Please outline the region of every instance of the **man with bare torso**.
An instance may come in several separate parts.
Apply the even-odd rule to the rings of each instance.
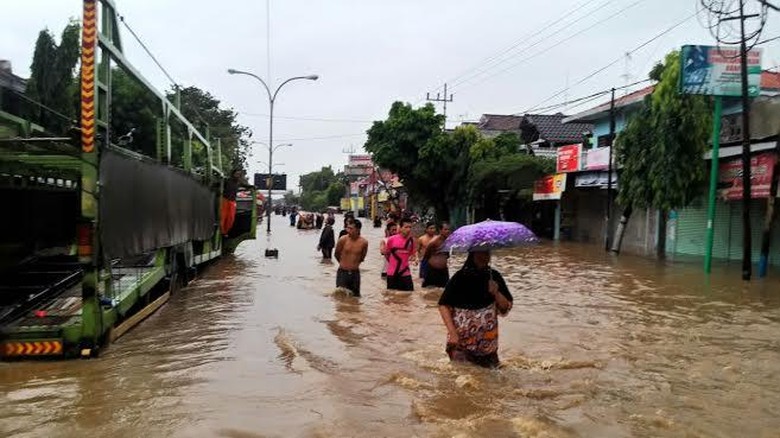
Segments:
[[[448,266],[448,253],[440,250],[451,233],[451,226],[447,223],[442,223],[440,230],[440,234],[436,236],[430,241],[425,250],[423,255],[428,261],[428,269],[423,283],[423,287],[445,287],[449,279]]]
[[[360,297],[360,275],[359,266],[365,259],[368,249],[368,243],[366,239],[360,236],[361,221],[355,220],[347,224],[347,234],[339,239],[335,251],[335,257],[339,264],[336,280],[336,286],[350,290],[354,296]]]
[[[437,225],[433,222],[427,222],[426,225],[425,232],[417,241],[417,259],[420,260],[419,273],[420,278],[425,279],[428,269],[428,259],[424,256],[427,247],[430,243],[437,235]]]

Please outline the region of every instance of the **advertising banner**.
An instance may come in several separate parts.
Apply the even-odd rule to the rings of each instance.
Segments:
[[[557,171],[558,173],[579,171],[581,168],[582,144],[573,144],[571,145],[562,146],[557,149]]]
[[[610,147],[601,147],[586,151],[586,157],[584,169],[587,170],[603,170],[608,169],[609,163]]]
[[[549,200],[560,200],[563,192],[565,191],[567,175],[563,172],[558,174],[548,175],[539,180],[536,181],[534,189],[533,198],[534,201]]]
[[[765,153],[751,157],[751,198],[756,199],[769,197],[774,168],[777,157],[772,153]],[[728,201],[741,200],[743,188],[742,179],[742,174],[743,170],[741,160],[738,158],[720,163],[719,176],[719,181],[721,189],[720,193],[722,198]]]
[[[741,72],[740,51],[739,47],[724,47],[693,45],[682,46],[681,59],[680,92],[686,94],[697,94],[730,97],[738,97],[742,95],[741,88]],[[748,67],[748,95],[754,97],[759,95],[761,78],[761,49],[756,48],[749,51],[747,55]]]

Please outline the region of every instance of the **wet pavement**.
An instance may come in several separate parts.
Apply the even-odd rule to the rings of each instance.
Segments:
[[[515,297],[514,311],[501,322],[501,357],[506,367],[495,371],[448,363],[444,350],[445,332],[435,305],[441,290],[418,288],[413,294],[387,293],[380,278],[379,231],[366,224],[363,232],[371,244],[363,272],[363,297],[357,300],[334,290],[336,266],[321,262],[315,249],[319,232],[289,229],[286,218],[276,216],[270,246],[280,248],[279,260],[263,258],[267,236],[242,244],[234,255],[218,261],[159,311],[92,361],[0,363],[0,435],[55,437],[91,435],[116,437],[197,436],[248,437],[440,436],[607,437],[776,437],[780,428],[780,419],[774,411],[780,402],[780,284],[774,280],[742,284],[738,266],[719,268],[709,282],[701,273],[700,262],[670,266],[641,258],[608,256],[597,246],[547,244],[496,254],[493,264],[505,277]],[[454,259],[451,266],[457,268],[463,259]]]

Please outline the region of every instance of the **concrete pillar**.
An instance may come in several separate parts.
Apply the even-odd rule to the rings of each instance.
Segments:
[[[561,200],[557,201],[556,202],[554,220],[554,228],[553,241],[560,241],[561,217]]]

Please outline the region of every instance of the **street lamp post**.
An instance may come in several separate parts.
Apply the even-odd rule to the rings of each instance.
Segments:
[[[253,73],[249,72],[232,69],[228,69],[228,73],[233,75],[237,74],[251,76],[260,82],[266,91],[269,101],[269,140],[268,145],[269,155],[268,164],[269,178],[272,178],[273,154],[277,148],[288,145],[284,144],[273,147],[273,127],[274,105],[277,96],[282,87],[288,83],[297,80],[318,80],[318,75],[298,76],[289,78],[280,84],[273,93],[267,84],[260,77]],[[268,203],[269,207],[266,212],[267,220],[267,233],[271,234],[271,205],[272,187],[269,183],[268,192]]]

